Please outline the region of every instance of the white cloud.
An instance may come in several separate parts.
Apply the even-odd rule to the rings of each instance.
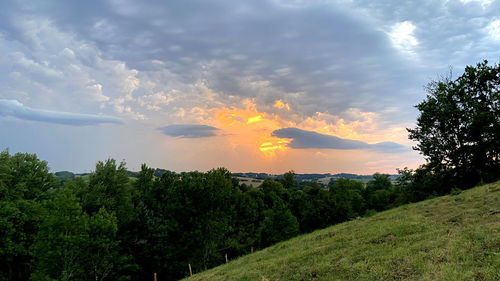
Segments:
[[[168,93],[164,93],[163,91],[158,92],[154,94],[141,96],[137,100],[139,104],[140,105],[147,108],[149,110],[158,111],[161,109],[160,105],[166,105],[173,101],[174,100],[173,96],[178,91],[172,90]]]
[[[31,94],[23,100],[42,105],[58,106],[62,108],[69,108],[91,112],[96,111],[96,102],[100,109],[110,109],[134,119],[145,119],[146,117],[135,109],[137,105],[132,93],[140,87],[139,71],[128,67],[124,61],[109,58],[105,56],[100,48],[88,38],[84,39],[78,37],[73,33],[61,30],[51,21],[34,17],[19,16],[13,20],[13,28],[17,37],[0,36],[0,51],[9,55],[0,60],[0,69],[12,69],[20,79],[3,80],[0,76],[0,83],[6,89],[13,89],[8,93],[3,93],[1,97],[8,98],[16,98],[14,92],[24,91]],[[98,21],[96,28],[103,28],[107,26],[108,21]],[[115,103],[121,106],[114,107]]]
[[[488,27],[487,27],[489,35],[494,39],[496,40],[500,40],[500,20],[495,20],[493,21],[492,21]]]
[[[492,0],[461,0],[459,1],[465,4],[472,3],[477,3],[481,5],[483,9],[484,8],[486,8],[494,1]]]
[[[91,85],[88,85],[86,88],[89,94],[92,99],[98,102],[105,102],[110,100],[111,99],[107,96],[103,95],[102,90],[102,85],[100,84],[95,84]]]
[[[391,32],[390,30],[389,35],[394,46],[398,49],[404,52],[411,54],[415,54],[414,48],[419,45],[418,39],[414,36],[414,32],[416,28],[412,22],[408,21],[405,21],[394,24],[391,28]]]
[[[46,61],[39,63],[31,59],[26,58],[25,54],[20,52],[13,52],[11,56],[16,65],[23,67],[26,72],[32,72],[51,78],[61,78],[64,76],[61,72],[54,69],[50,67],[48,62]]]

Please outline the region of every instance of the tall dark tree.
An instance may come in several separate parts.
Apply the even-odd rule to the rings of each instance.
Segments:
[[[292,170],[284,174],[282,179],[280,181],[285,189],[293,189],[297,187],[298,186],[297,182],[295,178],[296,173]]]
[[[348,219],[363,215],[365,206],[365,202],[362,195],[363,193],[364,187],[362,182],[351,179],[344,178],[340,178],[335,181],[330,181],[329,186],[330,193],[332,194],[333,199],[335,208],[336,222],[344,221]]]
[[[281,241],[291,238],[299,233],[299,226],[298,222],[296,218],[286,206],[284,202],[279,200],[274,203],[273,207],[265,212],[265,217],[262,223],[261,228],[261,246],[268,246]]]
[[[379,211],[386,209],[390,207],[392,202],[391,198],[392,194],[392,183],[390,179],[388,174],[375,173],[373,176],[373,179],[368,182],[364,191],[364,197],[367,203],[367,209],[373,209]]]
[[[120,256],[118,252],[118,242],[115,238],[117,228],[116,217],[102,208],[93,216],[89,216],[82,210],[77,198],[70,189],[64,188],[57,193],[53,199],[46,202],[45,215],[40,225],[40,229],[36,237],[32,250],[35,260],[35,271],[32,276],[32,280],[119,280],[119,276],[113,276],[113,271],[120,260]]]
[[[436,175],[438,179],[451,183],[443,186],[451,186],[470,187],[482,180],[489,181],[497,179],[500,174],[500,65],[489,66],[487,60],[474,66],[467,66],[463,75],[454,80],[450,77],[429,83],[427,89],[428,94],[426,99],[416,106],[420,112],[417,122],[417,126],[413,129],[408,129],[410,139],[419,142],[414,148],[424,155],[427,162],[424,168],[431,175]],[[437,193],[444,193],[450,190],[437,190]]]
[[[49,172],[48,162],[39,160],[35,154],[23,153],[17,153],[13,155],[9,154],[8,150],[5,150],[0,153],[0,200],[15,200],[19,199],[32,200],[43,200],[48,194],[45,192],[57,186],[57,181],[54,175]]]
[[[82,206],[85,211],[90,214],[96,213],[103,207],[110,212],[114,212],[118,220],[118,225],[122,226],[130,222],[133,213],[132,194],[131,183],[130,185],[125,163],[121,162],[118,166],[114,159],[109,159],[104,162],[100,161],[96,163],[96,170],[90,174],[88,184],[81,181],[79,183],[77,194],[82,199]]]
[[[35,154],[21,153],[10,155],[7,149],[0,153],[0,280],[28,280],[33,266],[29,251],[39,227],[41,216],[41,201],[47,198],[54,192],[58,182],[53,175],[49,173],[47,162],[39,160]]]
[[[238,199],[235,216],[235,223],[233,237],[232,248],[234,248],[234,254],[239,255],[249,252],[252,247],[257,248],[259,241],[259,228],[260,224],[264,218],[265,205],[264,202],[264,193],[258,188],[250,188],[238,197]]]

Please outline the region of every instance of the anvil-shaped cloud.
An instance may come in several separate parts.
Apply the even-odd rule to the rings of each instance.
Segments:
[[[0,116],[10,116],[25,120],[29,120],[43,122],[52,123],[75,126],[96,125],[103,123],[111,123],[122,124],[121,120],[115,117],[102,115],[85,114],[65,112],[37,109],[28,107],[16,100],[0,99]]]
[[[218,128],[206,125],[192,124],[173,124],[175,125],[170,125],[159,128],[158,129],[168,136],[174,137],[187,138],[199,138],[215,136]]]
[[[283,138],[293,139],[288,146],[292,148],[299,149],[317,148],[318,149],[332,149],[347,150],[364,149],[387,153],[390,152],[401,152],[407,149],[403,146],[393,142],[382,142],[373,144],[369,144],[358,140],[343,139],[335,136],[322,134],[316,132],[298,129],[299,128],[284,128],[273,131],[272,135],[276,137]]]

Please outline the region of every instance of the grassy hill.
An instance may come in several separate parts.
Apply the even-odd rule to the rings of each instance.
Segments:
[[[186,280],[359,280],[500,280],[500,182],[469,189],[457,195],[450,195],[400,207],[380,213],[368,218],[361,218],[297,237],[232,261],[226,264],[195,275]]]

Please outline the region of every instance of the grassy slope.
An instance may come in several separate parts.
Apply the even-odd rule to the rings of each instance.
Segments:
[[[235,260],[229,263],[195,275],[187,280],[385,280],[500,280],[500,182],[474,188],[454,196],[446,196],[404,206],[376,214],[372,217],[358,219],[300,236]]]

